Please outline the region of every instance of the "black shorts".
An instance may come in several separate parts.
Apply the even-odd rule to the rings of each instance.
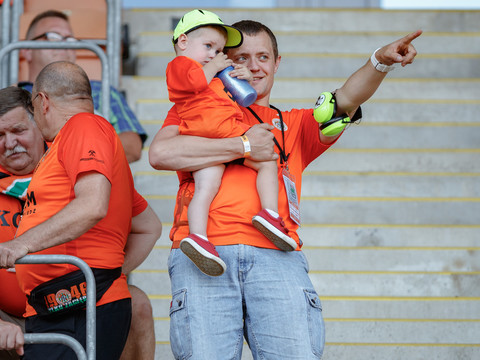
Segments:
[[[124,299],[96,307],[96,355],[97,359],[114,360],[118,360],[122,352],[129,332],[131,319],[131,299]],[[85,349],[86,343],[86,325],[85,310],[78,310],[68,314],[55,316],[33,316],[26,319],[26,333],[45,333],[52,332],[59,333],[71,336],[80,342]],[[77,356],[71,348],[65,345],[59,344],[31,344],[25,346],[25,351],[24,360],[53,360],[57,359],[66,360],[77,360]]]

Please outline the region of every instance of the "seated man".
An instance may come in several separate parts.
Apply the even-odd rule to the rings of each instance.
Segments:
[[[0,90],[0,223],[0,244],[13,238],[17,229],[26,195],[26,190],[36,165],[42,157],[46,148],[41,134],[33,119],[30,94],[25,90],[13,87]],[[3,289],[0,293],[0,333],[8,334],[8,339],[0,340],[0,348],[20,348],[23,344],[23,330],[14,324],[24,328],[24,321],[22,316],[25,311],[26,298],[18,286],[15,273],[4,269],[0,269],[0,281]],[[126,275],[144,260],[160,235],[161,229],[161,224],[152,209],[148,208],[133,219],[132,225],[125,250],[125,260],[122,270]],[[135,329],[134,324],[128,341],[134,339],[133,344],[124,352],[133,351],[139,347],[153,355],[149,357],[136,357],[141,359],[146,358],[153,359],[154,343],[153,322],[150,303],[143,292],[135,287],[129,285],[129,290],[132,295],[133,313],[134,318],[142,324],[144,328]],[[0,359],[18,359],[15,351],[8,353],[0,349]],[[138,342],[138,338],[146,331],[151,339],[147,343]]]
[[[126,102],[125,98],[116,89],[112,87],[110,97],[110,114],[99,114],[104,116],[108,115],[108,119],[114,127],[122,142],[127,158],[130,163],[140,159],[143,145],[147,137],[146,133],[138,121],[135,115]],[[26,40],[41,40],[58,41],[68,39],[75,40],[68,18],[64,13],[54,10],[48,10],[36,16],[29,25],[26,36]],[[20,82],[19,86],[23,87],[31,92],[32,84],[40,71],[47,65],[52,62],[62,60],[75,62],[76,58],[75,50],[51,49],[27,49],[21,51],[28,64],[28,82]],[[101,82],[95,80],[91,80],[92,94],[96,113],[101,113]]]

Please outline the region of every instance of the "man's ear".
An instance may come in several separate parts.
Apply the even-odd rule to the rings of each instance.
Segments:
[[[178,38],[177,42],[177,46],[178,46],[180,50],[184,51],[186,49],[188,42],[188,36],[185,34],[181,34]]]
[[[43,93],[39,93],[39,97],[40,95],[42,97],[41,102],[41,109],[43,114],[46,114],[50,106],[50,100],[48,96],[47,96]]]
[[[274,73],[276,73],[279,67],[281,60],[281,56],[279,55],[276,60],[275,62]]]

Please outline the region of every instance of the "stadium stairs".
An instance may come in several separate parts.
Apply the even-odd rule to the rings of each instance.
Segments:
[[[322,300],[326,327],[325,360],[407,360],[432,359],[443,360],[480,359],[480,121],[480,11],[403,11],[319,9],[214,9],[227,24],[243,19],[258,20],[268,25],[277,34],[282,60],[270,102],[280,108],[312,107],[320,92],[339,88],[349,75],[365,63],[374,50],[420,28],[425,33],[414,42],[419,54],[414,64],[391,72],[372,99],[363,106],[363,119],[360,125],[352,125],[332,148],[308,167],[304,175],[301,208],[303,224],[300,232],[314,285]],[[173,359],[169,343],[169,305],[171,300],[167,265],[170,243],[168,238],[178,182],[175,173],[153,170],[148,163],[148,147],[170,107],[165,82],[165,66],[173,57],[171,25],[188,9],[124,10],[123,22],[129,24],[131,40],[131,62],[134,74],[122,77],[122,87],[149,135],[142,159],[132,166],[136,185],[165,223],[164,232],[148,259],[132,274],[130,281],[146,291],[153,303],[157,344],[156,359]],[[243,359],[252,359],[246,344]]]

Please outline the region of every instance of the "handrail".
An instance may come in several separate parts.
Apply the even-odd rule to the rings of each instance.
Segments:
[[[81,345],[72,337],[60,334],[25,334],[25,341],[28,343],[37,342],[45,342],[45,337],[47,337],[47,343],[54,343],[59,342],[69,346],[75,351],[79,359],[95,360],[96,356],[96,285],[94,276],[92,271],[86,262],[77,257],[68,255],[27,255],[17,260],[15,264],[52,264],[67,263],[77,266],[84,274],[86,279],[87,287],[86,314],[86,355]],[[53,335],[49,340],[48,335]],[[79,350],[77,344],[81,346]],[[66,339],[66,337],[71,339]]]
[[[74,351],[76,355],[78,360],[88,360],[87,356],[83,347],[77,340],[70,336],[62,334],[56,333],[35,333],[33,334],[24,334],[25,344],[43,343],[44,344],[62,344],[70,347]]]
[[[7,45],[10,41],[10,19],[11,15],[10,1],[4,1],[1,7],[2,13],[2,23],[1,46],[3,47]],[[0,71],[3,73],[8,72],[8,58],[3,63],[0,59]]]
[[[102,66],[102,116],[108,120],[110,116],[110,76],[108,68],[108,60],[106,55],[102,49],[96,44],[84,41],[71,42],[61,41],[56,42],[44,41],[17,41],[11,43],[0,49],[0,64],[2,63],[3,57],[12,51],[23,48],[34,49],[85,49],[90,50],[96,54],[100,58]],[[7,82],[7,75],[2,71],[0,74],[0,84],[1,88],[7,87],[9,85]]]
[[[110,75],[110,86],[119,87],[120,62],[121,40],[121,0],[105,0],[107,8],[107,27],[106,40],[99,40],[93,41],[98,45],[105,45],[108,59]],[[13,7],[8,1],[3,3],[2,10],[2,39],[1,46],[3,47],[11,42],[15,42],[19,40],[19,26],[21,13],[23,12],[23,0],[13,0]],[[9,83],[16,83],[18,80],[18,63],[19,57],[17,51],[9,56],[4,62],[0,62],[0,68],[3,73],[8,73]]]
[[[10,38],[9,42],[14,42],[19,40],[20,22],[20,16],[23,11],[23,1],[13,0],[10,31]],[[19,55],[18,51],[14,51],[9,57],[10,64],[9,65],[9,83],[18,83],[19,61]]]

